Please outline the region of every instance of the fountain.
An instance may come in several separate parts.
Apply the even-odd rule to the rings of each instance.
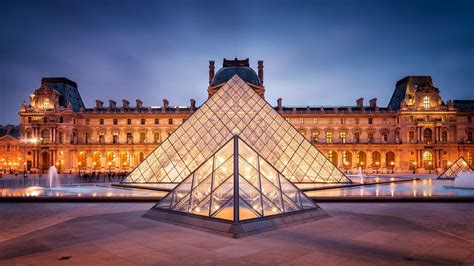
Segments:
[[[457,188],[469,188],[474,189],[474,172],[462,172],[455,178],[454,183],[454,187]]]
[[[49,186],[50,190],[52,187],[59,187],[60,185],[57,168],[54,165],[49,168],[48,173]]]
[[[364,183],[364,177],[362,172],[362,168],[360,167],[358,168],[359,172],[358,175],[360,179],[360,183]]]

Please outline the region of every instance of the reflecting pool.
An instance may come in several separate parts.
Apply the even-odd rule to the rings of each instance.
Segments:
[[[327,189],[309,191],[305,192],[309,197],[467,197],[474,197],[474,189],[461,189],[453,187],[455,181],[451,180],[442,180],[425,179],[421,180],[415,180],[397,183],[380,184]]]
[[[52,188],[42,187],[11,188],[4,188],[0,189],[0,197],[163,197],[167,192],[151,190],[133,189],[118,188],[102,185],[76,185],[72,186],[65,186]]]

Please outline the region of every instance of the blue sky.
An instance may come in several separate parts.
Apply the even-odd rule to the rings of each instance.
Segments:
[[[431,75],[444,99],[474,99],[474,1],[226,1],[48,1],[18,1],[2,0],[0,6],[0,124],[18,124],[19,105],[38,87],[42,76],[64,76],[76,81],[86,106],[93,107],[95,99],[116,101],[142,99],[145,105],[161,105],[163,98],[167,98],[171,105],[189,105],[189,99],[194,97],[199,105],[205,100],[208,81],[208,60],[214,59],[218,68],[224,58],[250,58],[252,66],[256,68],[257,60],[265,60],[266,99],[274,105],[280,96],[285,106],[353,105],[358,97],[369,99],[377,96],[380,106],[387,106],[396,82],[407,75]]]

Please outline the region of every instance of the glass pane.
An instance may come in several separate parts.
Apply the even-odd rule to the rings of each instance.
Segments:
[[[241,198],[239,196],[239,220],[241,221],[250,219],[257,218],[259,217],[257,213]]]
[[[239,180],[239,196],[247,202],[249,206],[260,215],[263,215],[262,211],[261,192],[257,191],[258,187],[256,188],[254,187],[249,183],[242,177],[240,175]]]
[[[234,212],[233,214],[234,208],[233,202],[234,204],[233,198],[231,198],[226,204],[215,213],[213,217],[228,220],[233,220]]]
[[[233,161],[233,157],[229,157],[226,162],[219,167],[213,174],[213,188],[216,188],[230,176],[233,175],[234,169]]]
[[[258,188],[260,187],[259,176],[259,175],[258,171],[247,162],[239,156],[239,174],[244,177],[247,181],[255,187]]]

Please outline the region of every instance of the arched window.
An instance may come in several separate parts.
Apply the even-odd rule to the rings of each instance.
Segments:
[[[431,169],[432,165],[433,156],[431,152],[430,151],[426,151],[423,153],[423,157],[424,165],[425,169]]]
[[[352,167],[352,153],[348,151],[343,151],[342,154],[342,160],[344,167],[348,168],[351,167]]]
[[[366,167],[367,165],[367,156],[365,152],[361,151],[359,151],[357,155],[358,161],[358,165],[356,166],[361,167]]]
[[[386,166],[389,167],[393,167],[395,163],[395,153],[391,151],[390,151],[386,153]]]
[[[377,151],[376,151],[372,153],[372,167],[380,167],[381,165],[381,153]]]
[[[328,158],[333,164],[337,166],[338,156],[337,152],[333,151],[330,151],[328,154]]]
[[[428,96],[424,96],[423,99],[423,105],[425,109],[429,109],[430,107],[430,97]]]
[[[78,158],[78,167],[79,169],[83,169],[87,167],[86,153],[85,151],[81,151],[80,153],[79,151]]]

